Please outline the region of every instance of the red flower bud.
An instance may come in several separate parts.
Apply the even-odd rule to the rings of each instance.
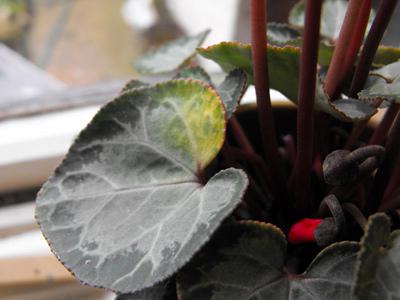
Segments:
[[[288,236],[288,241],[293,244],[298,244],[316,242],[316,238],[314,234],[315,230],[319,225],[322,221],[322,219],[316,219],[306,218],[302,220],[293,225],[290,230]]]

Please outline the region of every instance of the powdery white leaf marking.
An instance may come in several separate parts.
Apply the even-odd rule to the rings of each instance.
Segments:
[[[204,185],[200,183],[196,174],[216,156],[223,142],[225,127],[224,107],[215,91],[197,81],[179,80],[126,92],[100,110],[87,128],[83,130],[69,151],[67,157],[40,191],[37,201],[36,216],[42,231],[58,258],[83,282],[95,286],[105,287],[121,293],[131,293],[153,285],[171,275],[188,261],[219,225],[233,210],[240,201],[247,185],[247,178],[243,171],[228,168],[214,176]]]

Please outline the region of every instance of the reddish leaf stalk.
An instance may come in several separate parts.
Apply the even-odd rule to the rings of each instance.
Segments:
[[[382,39],[398,1],[396,0],[382,0],[370,30],[368,34],[355,71],[352,81],[349,93],[349,97],[356,98],[358,93],[362,90],[368,77],[370,68],[371,68],[376,52]],[[367,121],[362,121],[354,127],[352,133],[349,138],[346,145],[346,149],[350,149],[362,133],[367,125]]]
[[[364,39],[365,34],[368,24],[369,17],[371,12],[372,0],[364,0],[359,15],[355,31],[352,38],[350,46],[347,52],[344,67],[344,74],[342,77],[346,75],[350,71],[353,66],[360,48]]]
[[[362,51],[359,62],[357,66],[351,85],[349,96],[355,98],[357,94],[363,87],[367,79],[368,75],[370,69],[375,55],[379,45],[385,32],[395,8],[398,1],[396,0],[382,0],[370,30],[368,34]]]
[[[266,0],[250,0],[251,31],[253,71],[254,76],[259,124],[262,137],[262,142],[267,162],[271,167],[277,180],[277,184],[281,187],[283,186],[283,172],[278,151],[278,147],[272,110],[269,89],[268,66],[266,47],[267,43],[266,28],[267,21],[266,18]]]
[[[362,5],[362,7],[359,13],[358,20],[356,26],[355,31],[351,40],[350,46],[346,54],[345,63],[344,61],[343,69],[338,86],[339,90],[343,84],[343,82],[347,76],[351,71],[354,65],[359,51],[364,39],[365,34],[368,24],[369,17],[371,12],[372,0],[365,0]]]
[[[317,64],[318,56],[319,36],[322,4],[322,0],[306,0],[304,41],[301,52],[300,77],[299,88],[299,103],[297,113],[297,139],[296,170],[296,206],[299,210],[299,214],[304,214],[307,210],[310,204],[308,203],[311,179],[312,161],[313,154],[314,116],[314,106],[316,82]]]
[[[383,118],[376,129],[375,130],[369,142],[369,145],[381,145],[383,144],[387,134],[400,109],[400,104],[396,103],[394,103],[389,106]]]
[[[231,130],[233,137],[238,145],[242,148],[247,152],[251,154],[255,154],[255,152],[246,134],[235,116],[232,116],[230,120],[229,119],[229,124],[232,130]]]
[[[270,191],[276,192],[276,188],[274,188],[269,171],[264,161],[260,156],[255,153],[254,154],[238,149],[234,147],[230,147],[229,149],[233,155],[236,161],[241,162],[247,163],[254,172],[259,180],[263,188],[264,192],[268,195],[270,195]]]
[[[326,76],[324,88],[328,96],[331,98],[336,94],[339,87],[343,79],[343,62],[346,62],[346,58],[350,45],[352,45],[352,40],[354,33],[359,31],[356,27],[358,23],[360,13],[362,9],[364,0],[350,0],[348,6],[344,20],[337,42],[329,68]]]
[[[366,209],[367,214],[370,214],[376,211],[380,205],[382,199],[385,191],[392,176],[395,167],[398,162],[400,151],[400,143],[398,143],[398,138],[400,135],[400,114],[398,114],[395,122],[390,132],[385,146],[386,150],[386,155],[384,160],[378,170],[374,179],[373,186],[370,196],[367,202]]]
[[[369,121],[369,119],[358,122],[356,125],[355,124],[344,148],[348,150],[351,150],[354,145],[357,141],[367,126]],[[373,106],[377,108],[380,106],[383,101],[383,99],[379,98],[374,100]]]

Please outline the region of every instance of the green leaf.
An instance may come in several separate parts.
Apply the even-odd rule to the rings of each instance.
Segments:
[[[371,74],[373,75],[370,79],[366,87],[358,94],[359,98],[365,101],[372,103],[375,99],[379,98],[384,100],[383,107],[393,102],[400,102],[400,62],[396,62],[375,70]]]
[[[202,68],[198,66],[194,66],[196,67],[192,67],[186,68],[179,72],[174,78],[175,79],[194,79],[202,81],[209,85],[213,86],[211,79],[208,73]]]
[[[211,88],[193,80],[177,80],[163,83],[147,88],[135,89],[122,94],[100,110],[88,126],[80,134],[62,163],[40,191],[37,199],[36,216],[42,231],[58,258],[81,281],[89,285],[103,287],[122,293],[131,293],[153,285],[167,278],[188,261],[240,202],[247,185],[247,178],[243,171],[232,169],[221,171],[203,185],[198,175],[215,157],[223,144],[225,131],[225,112],[218,94]]]
[[[268,43],[280,45],[288,43],[298,39],[301,37],[301,33],[296,29],[292,27],[288,24],[282,23],[276,23],[272,22],[274,23],[268,23],[267,30]]]
[[[334,48],[334,46],[330,45],[330,44],[323,40],[321,40],[319,45],[318,60],[318,64],[322,67],[328,67],[332,59]],[[286,42],[285,44],[280,44],[281,47],[287,45],[296,47],[301,48],[303,40],[302,38],[299,38],[294,40]]]
[[[300,50],[298,47],[288,46],[281,47],[268,45],[268,55],[270,87],[279,91],[295,103],[297,103],[298,83],[300,60]],[[252,73],[252,66],[251,45],[232,42],[224,42],[222,43],[205,48],[198,49],[199,53],[203,56],[216,62],[227,72],[237,68],[244,70],[252,83],[253,78]],[[321,111],[325,112],[340,120],[347,122],[357,122],[371,117],[376,111],[370,104],[355,100],[349,100],[348,106],[341,102],[330,102],[327,95],[324,91],[321,79],[318,77],[316,89],[315,109]]]
[[[268,23],[268,38],[270,44],[278,46],[283,47],[287,45],[301,48],[303,40],[300,32],[292,26],[288,24],[278,23]],[[321,40],[319,48],[318,62],[320,66],[329,66],[331,60],[333,55],[334,46],[329,44],[326,40]]]
[[[361,241],[361,249],[359,253],[356,271],[356,282],[354,290],[355,299],[365,300],[380,299],[400,299],[400,287],[399,283],[400,273],[400,230],[390,233],[390,220],[384,213],[379,213],[370,217],[368,222],[366,231]]]
[[[247,88],[247,76],[245,72],[239,69],[235,69],[229,73],[222,83],[218,86],[217,90],[225,106],[228,119],[232,116],[236,109]]]
[[[135,63],[135,67],[140,73],[147,74],[159,74],[171,72],[179,68],[192,58],[196,51],[196,48],[202,44],[209,32],[209,30],[207,30],[195,36],[187,37],[182,37],[146,54],[139,60]]]
[[[122,93],[126,92],[133,89],[145,87],[149,87],[151,85],[145,82],[140,81],[140,80],[133,79],[129,81],[128,81],[122,89],[121,92]]]
[[[320,34],[333,40],[336,40],[338,37],[343,23],[347,8],[347,1],[343,0],[324,0],[322,10],[320,30]],[[303,29],[304,25],[305,5],[304,1],[299,1],[293,8],[290,12],[289,17],[289,23],[294,26],[297,26]],[[371,26],[374,16],[374,12],[372,12],[369,21],[369,27]]]
[[[239,69],[235,69],[230,72],[223,81],[216,89],[222,100],[225,106],[228,120],[232,115],[236,109],[243,95],[247,88],[247,76],[245,72]],[[188,78],[200,80],[206,83],[211,86],[214,86],[209,75],[205,70],[200,67],[193,67],[182,70],[175,77],[176,79],[183,78]]]
[[[290,99],[293,99],[297,97],[297,92],[299,65],[299,61],[300,49],[292,46],[277,47],[279,46],[268,45],[268,56],[270,75],[270,83],[271,87],[280,91]],[[199,48],[198,52],[204,57],[212,60],[219,64],[226,73],[238,68],[246,72],[249,78],[249,82],[253,83],[252,59],[251,52],[251,45],[234,42],[222,42],[222,43],[205,48]]]
[[[344,242],[331,245],[321,252],[302,275],[289,274],[284,265],[286,260],[286,241],[282,232],[273,225],[256,222],[244,222],[223,227],[193,260],[178,273],[178,293],[181,300],[226,300],[259,300],[272,299],[276,300],[297,299],[319,300],[344,299],[351,299],[351,293],[352,281],[357,252],[359,248],[358,243],[350,242]]]

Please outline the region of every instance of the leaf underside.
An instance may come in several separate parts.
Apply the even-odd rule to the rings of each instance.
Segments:
[[[351,293],[352,281],[357,252],[359,248],[358,244],[353,242],[344,242],[331,245],[319,254],[303,274],[288,276],[284,268],[286,252],[286,241],[282,232],[273,225],[248,221],[238,224],[228,225],[219,230],[214,239],[209,242],[206,246],[178,275],[178,293],[181,300],[223,300],[227,299],[236,300],[257,300],[272,299],[276,300],[299,299],[314,299],[318,300],[343,299],[351,299]]]
[[[292,27],[288,24],[282,23],[276,23],[272,22],[274,23],[268,23],[267,30],[268,43],[275,44],[279,45],[299,39],[301,37],[301,33],[296,29]]]
[[[365,101],[372,103],[378,98],[383,100],[381,107],[385,107],[389,105],[394,102],[399,103],[400,101],[400,62],[395,62],[379,69],[373,71],[370,76],[367,84],[364,89],[358,94],[359,98]]]
[[[297,102],[299,68],[300,66],[300,48],[288,45],[283,47],[268,45],[266,51],[268,55],[270,87],[279,91],[295,103]],[[229,72],[237,68],[244,70],[248,75],[250,82],[253,82],[252,66],[251,45],[232,42],[224,42],[205,48],[197,49],[201,55],[218,63],[225,72]],[[370,104],[354,99],[346,105],[341,102],[331,102],[324,91],[321,79],[318,77],[316,88],[315,108],[316,110],[325,112],[340,120],[347,122],[357,122],[369,118],[376,113],[376,109]]]
[[[219,172],[205,184],[201,184],[197,174],[205,168],[218,153],[224,140],[225,122],[224,108],[217,93],[198,81],[186,80],[176,80],[146,88],[136,89],[124,93],[101,109],[88,126],[80,134],[65,159],[41,190],[37,198],[36,217],[43,233],[57,257],[81,281],[93,286],[104,287],[120,293],[131,293],[153,285],[167,278],[188,261],[239,203],[247,185],[246,174],[233,168]]]
[[[354,290],[355,299],[364,300],[389,300],[400,299],[400,287],[399,283],[400,273],[400,230],[390,233],[390,220],[385,214],[380,213],[370,216],[365,234],[361,241],[361,249],[358,258],[356,276],[356,282]]]
[[[225,106],[227,116],[228,120],[232,116],[240,102],[247,88],[247,76],[245,72],[239,69],[235,69],[230,72],[226,77],[222,83],[218,86],[217,91],[221,98]]]
[[[159,74],[171,72],[179,68],[192,58],[196,51],[196,48],[201,45],[209,33],[209,29],[197,35],[189,37],[183,37],[173,41],[163,46],[145,54],[142,58],[135,62],[135,67],[140,73],[147,74]]]

